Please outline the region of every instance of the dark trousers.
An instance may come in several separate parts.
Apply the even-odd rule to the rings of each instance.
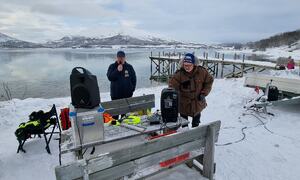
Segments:
[[[193,117],[192,120],[192,127],[198,127],[200,123],[201,112],[200,114],[199,112],[199,114]],[[180,115],[181,117],[187,119],[188,119],[188,116],[181,114]]]

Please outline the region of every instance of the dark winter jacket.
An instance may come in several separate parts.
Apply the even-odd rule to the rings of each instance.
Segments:
[[[186,72],[183,68],[177,70],[169,82],[169,86],[175,88],[179,93],[179,111],[181,114],[193,117],[199,114],[207,105],[204,97],[208,95],[211,90],[213,82],[213,78],[204,67],[200,66],[195,66],[191,73]]]
[[[136,75],[134,70],[132,66],[126,62],[123,65],[123,69],[120,73],[117,68],[119,63],[115,62],[109,66],[107,73],[107,78],[108,76],[109,81],[111,81],[110,90],[112,100],[113,99],[118,99],[132,97],[134,90],[135,92],[136,84]]]

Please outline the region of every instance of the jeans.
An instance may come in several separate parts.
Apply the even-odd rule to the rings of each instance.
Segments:
[[[200,123],[201,112],[200,114],[199,112],[199,114],[193,117],[192,120],[192,127],[198,127]],[[180,115],[181,117],[187,119],[188,119],[188,116],[181,114]]]

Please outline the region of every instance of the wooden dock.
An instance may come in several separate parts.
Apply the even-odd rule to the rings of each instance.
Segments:
[[[238,55],[234,55],[234,59],[225,59],[225,54],[220,55],[219,53],[216,53],[214,58],[208,57],[208,53],[203,53],[203,57],[197,56],[199,61],[199,65],[206,67],[210,74],[217,78],[243,77],[243,75],[249,72],[260,72],[264,71],[268,69],[276,69],[276,63],[265,61],[260,61],[246,60],[244,54],[240,60]],[[167,81],[175,72],[179,67],[179,63],[183,54],[162,53],[162,57],[160,52],[158,55],[153,55],[151,51],[150,59],[151,61],[151,75],[150,80],[163,81]]]

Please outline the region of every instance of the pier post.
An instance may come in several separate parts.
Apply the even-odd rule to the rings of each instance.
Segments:
[[[233,64],[233,68],[232,77],[235,77],[235,68],[236,68],[235,64]]]
[[[150,80],[152,80],[153,72],[153,60],[151,59],[150,72],[151,75]],[[151,55],[151,57],[152,57],[152,56]]]
[[[224,52],[222,55],[222,62],[221,66],[222,64],[221,71],[221,78],[225,77],[224,76]]]
[[[244,64],[245,58],[245,54],[243,54],[243,57],[242,62],[243,62],[241,66],[241,77],[243,77],[245,66],[245,62]]]
[[[218,78],[219,66],[219,62],[217,62],[216,65],[216,78]]]

